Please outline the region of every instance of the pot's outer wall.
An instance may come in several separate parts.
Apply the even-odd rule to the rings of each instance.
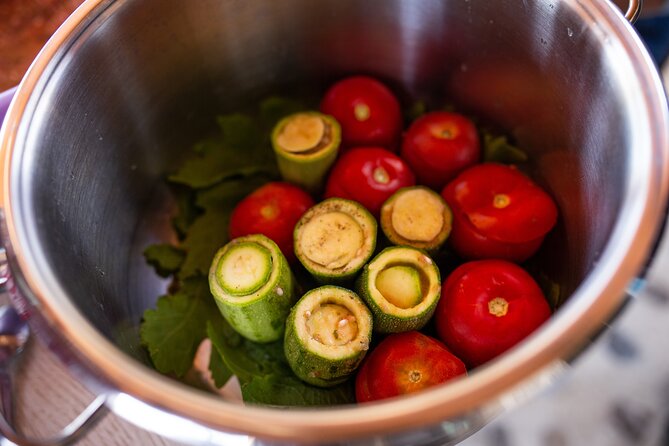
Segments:
[[[52,43],[24,82],[34,93],[19,106],[25,115],[15,133],[3,140],[15,143],[6,172],[11,172],[6,193],[16,208],[9,213],[10,236],[21,240],[20,264],[41,275],[27,278],[26,293],[44,306],[46,316],[80,347],[96,336],[92,327],[133,358],[148,361],[139,345],[137,326],[145,309],[153,306],[165,286],[144,263],[141,252],[148,243],[170,239],[169,218],[172,207],[163,176],[178,164],[185,149],[213,128],[215,113],[242,108],[270,93],[279,94],[309,85],[317,91],[343,75],[362,72],[380,77],[399,92],[401,100],[446,98],[511,134],[530,156],[535,177],[557,198],[561,217],[544,250],[545,269],[560,283],[563,297],[587,283],[593,293],[577,295],[550,325],[555,333],[569,328],[575,317],[586,313],[603,288],[614,287],[592,320],[579,320],[578,338],[561,340],[525,371],[515,370],[513,376],[534,371],[549,355],[559,355],[584,343],[583,333],[599,325],[619,302],[625,285],[639,269],[658,224],[660,211],[649,204],[649,190],[663,203],[666,197],[667,123],[664,99],[652,65],[622,17],[607,2],[547,1],[331,0],[312,3],[295,0],[197,0],[185,5],[178,0],[90,1],[55,36],[66,43]],[[129,361],[123,367],[135,374],[125,391],[187,416],[202,412],[202,423],[292,439],[297,433],[281,426],[292,414],[230,410],[225,419],[216,418],[217,401],[205,401]],[[349,420],[357,426],[345,434],[360,435],[382,427],[363,422],[400,413],[391,405]],[[439,421],[440,412],[422,413],[420,403],[436,404],[427,393],[417,397],[413,415],[402,420],[414,426]],[[448,394],[459,403],[439,410],[452,414],[460,402],[468,411],[485,390],[469,398],[465,386],[479,382],[474,376]],[[111,381],[122,381],[103,367],[105,345],[91,343],[85,349],[89,360]],[[345,432],[319,429],[316,414],[301,438],[324,440]],[[636,247],[627,264],[615,271],[615,264],[630,245]],[[349,415],[334,411],[322,417],[334,426]],[[625,218],[638,234],[614,225]],[[603,263],[605,269],[594,279],[587,274]],[[496,373],[492,369],[476,375],[482,381]],[[62,318],[72,304],[77,317]],[[384,429],[399,429],[404,426],[388,422]],[[498,382],[500,393],[513,379]],[[616,260],[601,261],[611,249]],[[78,326],[80,315],[91,325]]]

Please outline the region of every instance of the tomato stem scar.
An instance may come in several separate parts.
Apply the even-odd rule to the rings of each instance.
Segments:
[[[506,207],[510,204],[510,198],[508,195],[504,194],[496,194],[493,199],[493,206],[498,209],[502,209]]]
[[[491,314],[497,317],[502,317],[506,315],[508,311],[508,305],[509,307],[508,301],[500,297],[496,297],[488,302],[488,309]]]
[[[421,379],[421,375],[420,371],[414,370],[410,373],[409,377],[410,381],[414,383],[416,383],[420,381]]]
[[[365,104],[356,104],[354,108],[354,114],[355,118],[359,121],[366,121],[370,116],[370,108]]]
[[[271,220],[277,217],[278,211],[277,206],[271,204],[267,204],[269,205],[264,206],[260,209],[260,213],[262,217],[268,220]]]
[[[374,169],[373,174],[373,179],[378,183],[383,184],[387,184],[390,180],[390,178],[388,172],[382,167],[378,167]]]

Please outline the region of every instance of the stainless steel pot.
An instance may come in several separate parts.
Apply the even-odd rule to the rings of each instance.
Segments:
[[[662,85],[651,61],[625,17],[607,1],[563,0],[364,0],[277,1],[267,0],[88,0],[52,38],[26,75],[11,106],[2,134],[4,238],[11,264],[13,298],[53,350],[121,417],[170,437],[194,443],[233,444],[235,433],[284,442],[369,442],[372,437],[381,444],[443,444],[464,438],[517,398],[550,378],[596,334],[623,302],[629,285],[643,272],[664,218],[669,184],[669,120]],[[285,411],[236,405],[182,385],[151,370],[138,340],[137,327],[144,309],[152,306],[164,287],[144,263],[140,252],[149,242],[169,238],[169,199],[161,177],[176,165],[184,148],[210,130],[215,112],[237,108],[265,94],[304,84],[322,86],[342,75],[362,72],[378,76],[409,97],[449,97],[463,108],[491,120],[514,136],[531,157],[538,180],[558,199],[561,216],[559,226],[544,249],[545,265],[570,298],[544,327],[512,351],[463,379],[414,396],[377,404],[334,409]]]

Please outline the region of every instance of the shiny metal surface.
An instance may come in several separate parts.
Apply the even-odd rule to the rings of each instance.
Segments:
[[[105,405],[106,396],[99,396],[74,420],[58,433],[48,438],[32,438],[25,435],[16,429],[15,418],[15,409],[19,403],[15,400],[16,364],[28,342],[30,335],[30,330],[27,321],[21,318],[13,306],[6,304],[0,306],[0,428],[1,439],[18,446],[64,446],[73,444],[82,438],[88,430],[94,426],[109,410]],[[10,273],[4,249],[0,249],[0,289],[4,290],[4,286],[9,282]]]
[[[635,23],[639,16],[642,10],[643,0],[630,0],[626,11],[625,16],[630,23]]]
[[[175,0],[88,0],[55,35],[20,86],[0,136],[4,160],[2,200],[10,261],[25,305],[35,305],[44,331],[61,342],[60,351],[101,392],[110,394],[110,407],[141,408],[147,414],[158,409],[190,420],[191,438],[215,438],[215,431],[240,432],[274,440],[320,442],[374,436],[382,443],[394,432],[420,429],[421,443],[456,441],[479,427],[493,413],[515,399],[508,392],[535,379],[583,346],[620,305],[629,282],[642,270],[664,215],[668,184],[669,122],[661,83],[643,47],[622,15],[609,2],[572,0],[501,1],[453,0],[322,0],[316,8],[298,0],[195,0],[187,5]],[[238,108],[271,92],[293,91],[305,85],[318,89],[346,74],[361,72],[379,76],[408,98],[447,98],[512,134],[530,155],[537,178],[558,200],[562,219],[544,249],[544,264],[570,298],[549,323],[519,347],[464,379],[409,398],[355,408],[285,411],[237,406],[182,386],[150,370],[138,340],[137,327],[144,309],[151,306],[165,287],[144,264],[140,251],[150,242],[169,238],[170,202],[161,178],[178,163],[183,149],[211,129],[215,113]],[[159,429],[148,414],[132,421]]]
[[[631,23],[635,23],[637,19],[638,19],[642,12],[647,12],[647,8],[644,4],[643,0],[610,0],[615,4],[616,4],[621,11],[624,11],[625,18]],[[651,1],[651,6],[653,3]]]

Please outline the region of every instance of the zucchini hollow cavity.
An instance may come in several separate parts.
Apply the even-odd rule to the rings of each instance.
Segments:
[[[318,282],[326,284],[343,284],[353,280],[356,274],[373,254],[376,245],[377,225],[375,218],[360,203],[340,198],[332,198],[323,201],[307,211],[297,223],[294,232],[295,254],[299,260]]]
[[[399,246],[386,248],[366,265],[356,284],[356,289],[371,310],[374,320],[374,330],[380,333],[394,333],[421,329],[432,317],[441,294],[441,283],[439,270],[432,259],[422,251],[411,247]]]
[[[372,333],[372,315],[364,303],[353,291],[332,285],[326,285],[307,292],[295,305],[287,320],[284,341],[284,353],[293,372],[301,379],[310,384],[321,387],[330,387],[344,382],[357,368],[369,349]]]
[[[210,289],[222,314],[231,326],[240,334],[250,340],[263,343],[279,340],[284,332],[285,320],[295,300],[293,278],[288,263],[276,244],[264,235],[250,235],[233,239],[216,253],[209,272],[209,281]]]

